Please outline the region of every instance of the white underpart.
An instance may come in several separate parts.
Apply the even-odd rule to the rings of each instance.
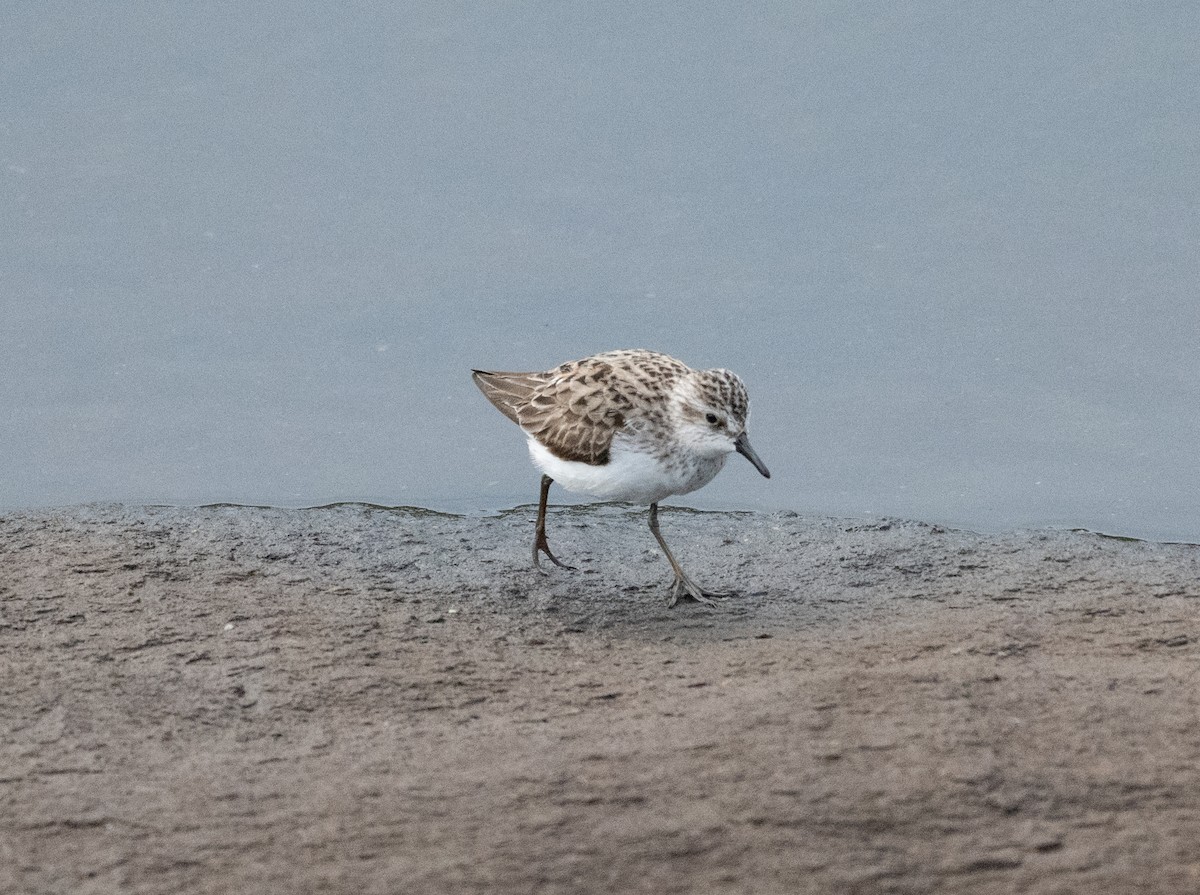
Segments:
[[[687,463],[663,465],[652,454],[631,448],[618,437],[612,443],[609,463],[599,466],[559,459],[531,436],[527,443],[534,465],[567,490],[584,493],[606,500],[648,504],[657,502],[671,495],[691,492],[708,483],[722,469],[727,455],[723,453]]]

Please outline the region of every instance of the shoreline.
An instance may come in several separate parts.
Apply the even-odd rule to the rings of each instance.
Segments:
[[[887,524],[920,525],[981,537],[1002,537],[1041,533],[1090,535],[1120,541],[1184,547],[1200,547],[1200,539],[1190,540],[1183,536],[1163,536],[1128,534],[1099,527],[1093,528],[1073,522],[1053,522],[989,526],[887,514],[836,515],[808,510],[719,507],[698,507],[662,502],[660,511],[718,515],[779,517],[829,521],[849,526]],[[34,514],[80,511],[90,509],[118,511],[127,510],[206,510],[221,509],[295,512],[333,510],[345,508],[469,519],[499,518],[515,513],[536,512],[537,501],[526,501],[509,506],[489,509],[454,510],[416,504],[384,504],[365,499],[341,499],[312,503],[243,503],[225,500],[201,502],[172,501],[132,502],[117,500],[97,500],[71,504],[0,507],[0,518]],[[562,501],[561,496],[548,504],[550,512],[594,509],[626,512],[647,511],[647,505],[600,501],[584,498]]]
[[[1196,718],[1200,713],[1200,553],[1193,547],[1053,530],[986,535],[918,523],[662,508],[662,531],[685,569],[707,587],[740,591],[714,611],[692,603],[665,608],[670,572],[647,527],[644,508],[553,506],[548,531],[555,553],[581,570],[540,575],[527,568],[534,506],[482,518],[348,503],[317,509],[90,506],[0,514],[0,711],[1,889],[16,891],[216,892],[265,888],[330,892],[844,891],[849,892],[1188,892],[1200,880]]]

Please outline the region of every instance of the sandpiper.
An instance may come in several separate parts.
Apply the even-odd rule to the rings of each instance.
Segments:
[[[658,502],[671,495],[690,493],[713,480],[733,450],[742,454],[768,479],[771,474],[749,444],[746,432],[748,393],[739,377],[726,369],[692,370],[680,361],[658,352],[639,349],[612,351],[570,362],[545,372],[497,372],[473,370],[474,381],[493,405],[524,430],[533,462],[543,472],[532,562],[540,570],[539,553],[544,553],[556,566],[571,569],[552,554],[545,533],[547,497],[551,483],[607,500],[649,504],[649,526],[676,575],[667,606],[674,606],[682,594],[712,606],[714,597],[728,596],[701,589],[683,570],[662,537],[658,523]]]

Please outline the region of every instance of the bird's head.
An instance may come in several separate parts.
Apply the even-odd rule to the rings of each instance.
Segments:
[[[722,457],[734,451],[743,454],[764,477],[770,478],[770,472],[751,447],[746,432],[749,409],[748,395],[745,386],[737,375],[725,369],[694,371],[679,383],[676,389],[672,408],[678,428],[678,439],[700,454]]]

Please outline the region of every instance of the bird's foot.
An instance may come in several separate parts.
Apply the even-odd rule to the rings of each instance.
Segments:
[[[686,600],[692,600],[711,607],[718,606],[716,600],[731,597],[732,593],[708,591],[700,587],[689,577],[677,574],[672,588],[670,597],[667,604],[668,608],[674,607],[681,597]]]
[[[536,569],[543,574],[548,574],[548,571],[542,567],[539,561],[539,553],[545,553],[548,559],[557,566],[566,570],[575,571],[576,567],[570,565],[562,562],[554,556],[550,549],[544,532],[539,532],[537,536],[533,550],[533,564]]]

